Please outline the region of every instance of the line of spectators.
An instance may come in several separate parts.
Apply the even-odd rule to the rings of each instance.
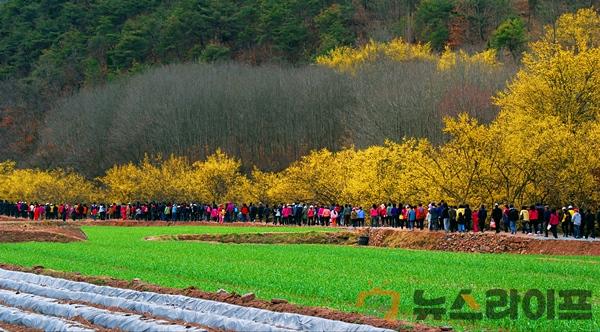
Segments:
[[[559,209],[540,204],[523,206],[519,209],[509,204],[495,204],[489,213],[484,205],[474,209],[467,205],[452,206],[444,202],[412,205],[408,204],[374,204],[366,209],[360,206],[333,204],[328,205],[299,203],[270,205],[266,204],[236,204],[232,202],[217,204],[156,202],[120,204],[93,203],[89,205],[85,203],[67,204],[41,203],[20,201],[15,203],[0,200],[0,214],[17,218],[24,218],[34,220],[79,220],[88,219],[99,220],[178,221],[182,222],[199,221],[212,221],[221,223],[238,222],[261,222],[285,225],[364,227],[364,226],[401,228],[453,232],[481,232],[488,230],[515,234],[519,231],[527,235],[549,236],[558,237],[559,226],[563,237],[588,238],[595,238],[597,225],[600,221],[600,209],[595,213],[591,209],[583,210],[570,206]]]

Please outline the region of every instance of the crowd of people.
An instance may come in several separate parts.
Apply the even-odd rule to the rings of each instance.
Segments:
[[[230,202],[218,204],[151,202],[122,204],[86,203],[67,204],[41,203],[20,201],[16,202],[0,201],[0,214],[12,217],[36,220],[52,220],[73,221],[86,219],[105,220],[172,221],[176,222],[211,221],[220,223],[241,222],[261,222],[281,225],[349,227],[387,227],[450,232],[483,232],[487,230],[515,234],[519,231],[527,235],[549,236],[558,237],[559,227],[563,237],[586,238],[595,238],[597,225],[600,224],[600,208],[595,212],[590,209],[582,210],[571,205],[556,209],[546,205],[538,204],[518,208],[511,204],[496,204],[489,212],[484,205],[473,209],[467,204],[457,206],[449,205],[444,202],[412,205],[408,204],[374,204],[368,207],[334,204],[315,204],[299,203],[270,205],[249,203],[237,204]]]

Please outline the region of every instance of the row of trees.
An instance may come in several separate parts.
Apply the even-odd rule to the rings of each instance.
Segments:
[[[146,157],[139,165],[130,163],[114,166],[98,179],[100,186],[95,189],[80,176],[59,171],[16,170],[12,163],[4,163],[0,170],[0,187],[5,198],[46,199],[46,192],[57,193],[52,197],[62,200],[81,199],[81,190],[89,190],[89,197],[124,202],[139,200],[166,200],[220,202],[229,200],[267,203],[301,201],[311,202],[369,204],[376,202],[397,201],[412,202],[444,199],[451,203],[489,204],[496,200],[520,203],[543,202],[558,205],[567,202],[583,206],[600,205],[600,103],[600,16],[592,10],[582,10],[575,14],[563,15],[541,41],[533,43],[524,57],[524,66],[506,89],[495,97],[494,101],[501,109],[497,118],[489,124],[483,124],[466,114],[446,118],[444,132],[450,137],[445,144],[434,145],[426,139],[412,139],[359,149],[350,148],[335,152],[315,150],[278,172],[265,172],[258,169],[244,174],[239,160],[229,157],[219,150],[204,161],[192,163],[185,158],[173,156],[165,160]],[[48,173],[53,180],[46,180]]]
[[[139,164],[128,163],[114,166],[92,182],[75,173],[58,170],[15,169],[12,162],[0,163],[0,198],[12,200],[26,199],[39,202],[133,202],[137,201],[220,202],[226,201],[276,203],[285,202],[348,203],[367,205],[380,202],[427,202],[442,199],[454,204],[469,203],[474,205],[502,201],[524,204],[542,202],[558,205],[568,202],[582,206],[595,206],[600,203],[600,158],[596,152],[600,145],[600,125],[594,122],[579,123],[581,129],[574,131],[572,126],[553,116],[541,120],[518,111],[502,111],[499,119],[486,126],[464,114],[456,118],[447,118],[445,132],[452,137],[446,144],[436,147],[425,139],[420,140],[410,139],[400,143],[388,142],[381,146],[373,146],[360,150],[352,148],[334,152],[325,149],[311,152],[280,172],[265,172],[255,168],[246,175],[242,170],[240,161],[225,154],[219,150],[205,160],[191,163],[186,157],[172,156],[166,159],[145,157]]]
[[[334,70],[325,67],[337,68],[335,57],[327,56],[332,62],[320,61],[323,65],[298,67],[265,66],[255,67],[238,64],[194,64],[166,66],[92,90],[86,90],[64,100],[49,112],[40,132],[40,148],[36,155],[37,161],[46,167],[70,168],[92,177],[100,175],[115,163],[138,162],[146,153],[167,155],[174,154],[196,160],[204,159],[217,147],[251,165],[267,170],[280,170],[312,150],[323,148],[337,150],[351,146],[361,148],[382,143],[387,139],[398,141],[405,137],[426,137],[439,144],[444,140],[442,117],[467,112],[486,124],[496,116],[498,110],[489,101],[515,71],[512,67],[498,64],[491,51],[471,57],[461,52],[446,52],[441,56],[434,53],[426,46],[411,46],[398,40],[387,44],[369,43],[380,51],[395,50],[391,58],[372,56],[373,61],[354,66],[352,71]],[[402,56],[404,48],[419,48],[422,60]],[[352,62],[353,57],[346,54],[340,62]]]
[[[59,169],[50,170],[30,169],[19,169],[15,167],[16,163],[12,161],[0,162],[0,196],[4,199],[15,201],[20,200],[26,197],[40,203],[65,201],[74,202],[88,201],[96,197],[97,190],[94,184],[81,175]]]

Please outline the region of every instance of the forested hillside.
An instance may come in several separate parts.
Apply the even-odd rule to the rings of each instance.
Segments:
[[[218,146],[239,156],[246,151],[238,146],[260,145],[264,151],[253,150],[243,157],[252,162],[280,167],[311,149],[325,147],[336,149],[349,144],[364,145],[406,135],[425,136],[439,142],[440,112],[459,108],[456,98],[472,102],[467,108],[479,108],[482,121],[495,114],[488,97],[503,86],[518,63],[519,52],[526,42],[540,35],[543,25],[552,23],[561,13],[598,4],[598,0],[559,1],[555,0],[319,0],[131,0],[43,1],[10,0],[0,3],[0,155],[29,165],[73,167],[91,175],[116,162],[138,159],[143,152],[176,152],[199,158]],[[467,77],[456,70],[448,80],[435,73],[435,64],[414,62],[391,66],[381,65],[352,77],[312,66],[315,59],[340,46],[360,46],[372,41],[388,41],[396,38],[412,43],[430,44],[433,52],[440,52],[447,46],[472,52],[496,46],[505,65],[500,75],[487,75],[471,71]],[[153,69],[167,64],[238,61],[245,64],[187,65]],[[72,164],[93,152],[90,165]],[[150,137],[148,131],[171,135],[172,143],[158,135]],[[204,130],[211,135],[201,137],[193,130]],[[135,132],[142,124],[147,132]],[[202,124],[201,117],[214,125]],[[79,148],[67,146],[77,141]]]
[[[504,67],[484,69],[477,66],[458,66],[451,70],[439,71],[435,62],[412,63],[384,62],[363,68],[353,76],[314,66],[297,68],[270,66],[254,67],[236,64],[186,64],[163,67],[92,90],[87,90],[63,101],[49,112],[40,132],[40,149],[36,157],[53,166],[72,167],[87,174],[99,174],[116,163],[142,160],[145,153],[186,155],[193,160],[205,158],[218,147],[244,160],[246,166],[256,165],[265,170],[278,170],[314,149],[327,148],[334,150],[353,145],[359,147],[383,143],[384,139],[401,140],[404,136],[428,137],[438,143],[443,141],[441,116],[465,112],[487,123],[496,116],[496,109],[489,101],[495,91],[503,87],[513,70]]]
[[[309,62],[315,55],[322,54],[339,45],[350,45],[374,39],[383,40],[400,37],[409,42],[430,42],[435,49],[440,50],[446,45],[480,47],[488,42],[493,31],[507,18],[518,15],[526,17],[529,30],[536,30],[540,24],[552,23],[560,13],[594,5],[594,0],[557,1],[553,0],[375,0],[363,1],[341,0],[287,0],[283,1],[213,0],[176,0],[172,1],[144,0],[39,1],[9,0],[0,8],[0,78],[32,76],[42,79],[69,69],[72,71],[52,79],[60,87],[86,82],[93,83],[112,75],[146,65],[194,60],[238,59],[256,63],[277,60],[285,60],[291,62]]]

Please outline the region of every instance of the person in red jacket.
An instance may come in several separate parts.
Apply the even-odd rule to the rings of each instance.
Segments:
[[[417,227],[421,230],[423,230],[424,226],[424,221],[427,213],[426,213],[425,209],[422,204],[423,203],[419,203],[417,208],[416,209],[416,217]]]
[[[127,219],[127,206],[124,204],[122,204],[120,208],[120,211],[121,217],[123,221]]]
[[[478,210],[473,210],[471,214],[473,227],[473,231],[474,233],[478,233],[480,231],[479,226],[479,215]]]
[[[249,208],[248,207],[246,204],[247,203],[244,203],[241,209],[242,217],[242,221],[246,222],[247,221],[248,221]]]
[[[529,218],[532,229],[533,227],[532,233],[536,235],[541,234],[541,231],[539,227],[539,213],[535,206],[531,205],[529,211]]]
[[[379,216],[378,221],[380,222],[380,226],[386,226],[385,223],[386,218],[387,220],[387,209],[385,205],[386,204],[381,204],[378,208],[378,214]]]
[[[39,219],[40,214],[39,211],[40,213],[39,205],[36,203],[33,209],[33,220],[36,221]]]
[[[550,229],[554,237],[554,238],[558,238],[557,233],[557,227],[559,223],[559,218],[558,216],[555,208],[553,208],[550,216],[550,220],[549,223]]]

